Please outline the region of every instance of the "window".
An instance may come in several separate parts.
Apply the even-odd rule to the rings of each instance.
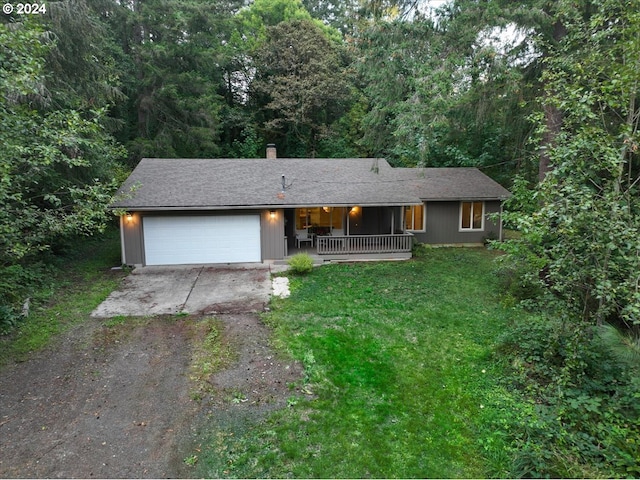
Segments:
[[[484,202],[461,202],[460,213],[460,231],[483,230],[484,228]]]
[[[405,221],[406,229],[410,231],[425,231],[425,205],[416,205],[414,206],[409,206],[405,207]]]
[[[316,207],[312,208],[304,208],[296,209],[296,229],[301,230],[311,228],[330,229],[331,227],[339,229],[342,228],[342,219],[344,215],[344,208],[340,207]]]

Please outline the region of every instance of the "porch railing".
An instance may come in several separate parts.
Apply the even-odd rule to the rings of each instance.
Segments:
[[[324,254],[365,254],[386,253],[411,252],[413,234],[388,234],[386,235],[360,235],[338,236],[317,236],[317,253],[321,255]]]

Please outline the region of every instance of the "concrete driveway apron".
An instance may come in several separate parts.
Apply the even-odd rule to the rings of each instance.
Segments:
[[[106,318],[117,316],[141,316],[184,313],[194,314],[239,313],[262,311],[269,299],[271,286],[269,266],[261,264],[231,264],[221,265],[153,266],[136,268],[123,282],[119,289],[115,291],[91,313],[93,317]]]

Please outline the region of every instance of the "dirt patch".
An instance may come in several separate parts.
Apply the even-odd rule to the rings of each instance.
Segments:
[[[265,306],[265,302],[259,301],[257,301],[240,303],[236,301],[211,304],[197,313],[203,315],[237,314],[249,312],[258,312],[264,310]]]
[[[194,344],[202,339],[195,334],[197,318],[157,317],[107,328],[101,320],[94,319],[65,334],[54,346],[35,355],[28,361],[3,367],[0,376],[0,477],[81,478],[152,478],[189,476],[191,472],[183,460],[193,452],[198,430],[211,418],[223,423],[256,418],[284,405],[291,394],[291,385],[302,377],[301,365],[278,359],[269,346],[269,329],[263,325],[254,313],[218,316],[223,327],[222,339],[232,347],[233,361],[228,368],[213,375],[210,380],[211,392],[205,401],[193,401],[193,385],[189,373]]]
[[[210,400],[219,407],[231,404],[233,406],[244,405],[257,410],[266,411],[285,406],[287,398],[295,392],[296,384],[302,377],[302,368],[300,364],[276,355],[269,344],[269,329],[252,315],[224,315],[219,317],[224,325],[223,341],[229,344],[237,354],[237,359],[233,365],[212,375],[209,380],[216,393]]]

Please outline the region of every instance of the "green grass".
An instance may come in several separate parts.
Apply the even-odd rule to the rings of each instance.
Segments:
[[[229,345],[220,341],[220,333],[223,329],[221,322],[214,317],[206,317],[192,324],[192,330],[193,349],[191,353],[191,362],[189,376],[192,383],[192,389],[189,396],[194,400],[200,401],[209,393],[213,390],[209,379],[212,374],[230,363],[234,357],[234,353]]]
[[[54,277],[35,296],[38,300],[33,302],[28,318],[21,322],[17,329],[9,335],[0,338],[0,365],[12,360],[18,361],[23,360],[29,353],[40,349],[48,344],[53,336],[62,332],[74,325],[87,320],[92,310],[104,300],[118,285],[123,275],[109,271],[112,267],[120,264],[120,255],[119,236],[117,231],[113,230],[102,236],[85,240],[74,247],[74,252],[63,259]]]
[[[498,287],[492,274],[494,254],[483,249],[427,249],[408,262],[346,264],[323,266],[304,278],[291,277],[292,293],[290,299],[274,300],[265,321],[274,328],[274,344],[306,364],[305,390],[313,392],[313,396],[301,394],[289,401],[289,406],[253,428],[217,431],[201,452],[196,474],[207,477],[440,477],[483,477],[505,473],[507,458],[500,455],[501,440],[485,423],[497,414],[495,397],[501,392],[490,358],[492,344],[507,323],[510,312],[500,306]]]

